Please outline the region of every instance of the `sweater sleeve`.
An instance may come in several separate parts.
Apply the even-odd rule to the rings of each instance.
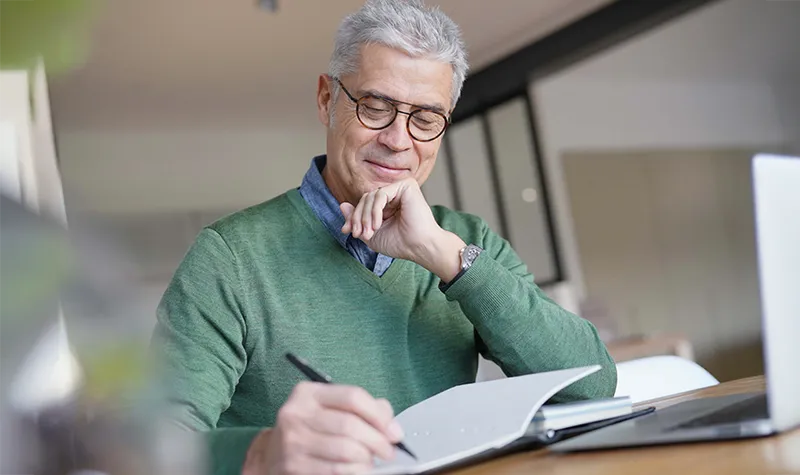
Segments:
[[[228,408],[235,388],[246,366],[247,356],[244,347],[246,324],[235,257],[221,236],[214,230],[206,228],[199,235],[175,273],[159,305],[152,345],[156,357],[169,417],[180,426],[203,433],[207,443],[210,467],[209,473],[218,474],[240,473],[247,449],[260,428],[216,428],[219,416]]]
[[[484,225],[482,252],[470,268],[446,289],[445,294],[448,299],[457,301],[476,329],[484,356],[499,365],[506,375],[512,376],[599,364],[602,369],[572,384],[558,393],[553,400],[560,402],[613,396],[616,388],[616,366],[592,324],[558,306],[534,283],[534,278],[508,242],[492,232]]]

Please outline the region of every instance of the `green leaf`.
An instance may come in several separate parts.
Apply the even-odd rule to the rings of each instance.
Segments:
[[[56,74],[67,71],[85,60],[87,55],[91,24],[99,0],[0,0],[0,69],[32,69],[39,58],[43,58],[48,73]]]

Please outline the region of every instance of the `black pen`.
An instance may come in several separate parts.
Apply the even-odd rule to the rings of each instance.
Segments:
[[[291,353],[286,353],[286,358],[299,370],[312,381],[315,382],[327,384],[333,384],[333,382],[329,376],[321,374],[309,366],[307,362]],[[398,442],[393,445],[405,452],[410,456],[416,460],[417,458],[402,442]]]

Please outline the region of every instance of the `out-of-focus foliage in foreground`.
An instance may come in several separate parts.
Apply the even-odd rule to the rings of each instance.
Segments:
[[[88,43],[93,19],[101,2],[97,0],[0,0],[0,69],[31,69],[39,58],[43,59],[49,75],[64,73],[84,61],[89,47]]]

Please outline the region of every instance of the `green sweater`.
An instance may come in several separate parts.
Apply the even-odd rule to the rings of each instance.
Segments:
[[[592,324],[564,310],[545,296],[509,243],[491,231],[482,219],[436,206],[432,210],[440,226],[485,249],[473,266],[443,293],[437,277],[413,262],[396,259],[382,277],[375,275],[343,249],[314,214],[296,189],[269,201],[229,216],[203,229],[180,265],[160,304],[154,342],[170,375],[167,391],[179,422],[194,429],[209,431],[213,473],[238,473],[252,437],[262,428],[274,426],[277,411],[302,376],[283,356],[290,351],[302,356],[339,383],[362,386],[374,396],[387,398],[397,412],[448,388],[475,380],[478,353],[499,364],[508,376],[596,364],[604,368],[565,389],[553,399],[561,401],[612,396],[616,385],[616,368]]]

